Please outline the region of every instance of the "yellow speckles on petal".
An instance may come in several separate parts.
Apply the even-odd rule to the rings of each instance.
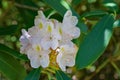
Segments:
[[[52,32],[52,28],[49,24],[47,30],[48,32]]]
[[[62,29],[60,27],[59,30],[60,35],[62,35]]]
[[[60,50],[63,52],[66,50],[62,47]]]
[[[43,25],[41,21],[39,24],[39,28],[42,29],[43,27]]]
[[[36,51],[41,51],[41,47],[37,45],[36,48],[35,46]]]

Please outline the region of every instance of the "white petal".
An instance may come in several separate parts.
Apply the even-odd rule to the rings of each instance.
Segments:
[[[80,35],[80,29],[76,27],[71,28],[68,32],[68,34],[72,36],[74,39],[79,37]]]
[[[74,55],[68,55],[70,54],[66,55],[65,60],[66,66],[73,67],[75,64],[75,59]]]
[[[77,17],[76,16],[72,16],[71,19],[72,26],[73,25],[77,25],[78,21]]]
[[[38,28],[34,26],[28,29],[28,33],[32,36],[35,36],[38,32]]]
[[[41,66],[39,65],[41,65],[38,57],[34,57],[30,59],[30,63],[33,68],[37,68]]]
[[[55,27],[53,30],[52,34],[54,38],[59,39],[57,40],[61,40],[62,32],[63,32],[61,26],[62,26],[61,23],[56,22],[54,27]]]
[[[40,60],[40,63],[43,68],[45,68],[49,66],[49,55],[45,53],[42,53],[42,54],[39,60]]]
[[[77,46],[71,41],[64,43],[61,44],[60,49],[60,53],[67,54],[76,54],[78,50]]]
[[[30,46],[30,36],[27,32],[26,30],[22,29],[22,36],[20,38],[20,42],[22,46],[20,49],[21,54],[22,53],[25,53],[27,48]]]
[[[50,41],[49,36],[44,37],[41,41],[41,46],[44,48],[42,49],[48,50],[51,46],[51,39]]]
[[[46,21],[46,18],[42,11],[38,11],[38,15],[36,16],[34,22],[36,26],[39,22],[40,24],[40,21]]]
[[[62,71],[66,71],[66,66],[64,66],[64,61],[62,60],[63,54],[58,54],[56,60],[56,61],[61,69]]]
[[[40,30],[44,28],[45,28],[46,24],[46,21],[44,20],[42,20],[38,18],[39,19],[35,19],[34,24],[35,22],[35,27],[38,27],[38,30]]]
[[[51,45],[51,47],[54,51],[58,46],[59,44],[57,39],[53,39]]]
[[[24,37],[25,36],[27,38],[31,37],[30,36],[26,30],[24,29],[22,29],[22,33]]]
[[[71,67],[75,65],[75,60],[76,54],[78,49],[76,45],[71,42],[66,42],[68,43],[64,44],[61,45],[59,51],[58,49],[57,62],[59,66],[63,71],[66,70],[66,66]]]
[[[72,16],[72,14],[71,10],[69,10],[65,13],[64,18],[70,17],[68,16]]]
[[[46,18],[42,11],[38,11],[38,14],[41,19],[45,19]]]
[[[46,30],[48,33],[52,33],[53,31],[54,26],[52,22],[47,22],[47,26]]]
[[[75,26],[78,22],[78,20],[76,16],[72,16],[72,13],[69,9],[65,14],[63,20],[63,24],[68,26],[65,27]]]
[[[79,37],[80,35],[80,29],[76,27],[74,30],[73,37],[74,39]]]
[[[36,51],[31,48],[29,49],[28,49],[26,53],[28,57],[28,59],[30,59],[34,57],[34,56],[38,56],[37,55]]]
[[[43,51],[37,52],[33,49],[29,49],[27,52],[27,55],[30,60],[31,66],[34,68],[39,68],[37,67],[42,66],[44,68],[48,66],[49,64],[49,55],[50,51]]]
[[[34,50],[32,48],[27,51],[27,55],[30,60],[30,63],[33,68],[38,68],[41,64],[39,59],[39,55],[38,54],[40,53],[38,53]]]
[[[65,67],[62,63],[61,65],[58,66],[60,67],[62,71],[66,71],[66,65]]]

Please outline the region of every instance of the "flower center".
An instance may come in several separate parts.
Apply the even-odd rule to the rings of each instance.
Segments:
[[[56,61],[56,58],[58,54],[56,50],[52,50],[51,48],[51,52],[49,56],[50,56],[50,62],[49,66],[52,67],[59,69],[59,67]]]

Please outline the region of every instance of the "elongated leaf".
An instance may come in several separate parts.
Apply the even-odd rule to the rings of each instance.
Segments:
[[[115,21],[114,24],[114,28],[120,27],[120,19],[119,19]]]
[[[57,11],[63,16],[67,10],[60,2],[60,0],[43,0],[54,9]]]
[[[83,17],[91,17],[95,16],[99,17],[97,16],[102,16],[107,14],[107,12],[98,10],[97,11],[93,11],[85,13],[82,15],[80,16]]]
[[[38,69],[33,69],[28,75],[25,79],[26,80],[39,80],[40,76],[40,68],[36,68]]]
[[[23,66],[20,65],[20,62],[13,58],[12,56],[2,52],[0,52],[0,72],[1,72],[10,80],[24,80],[25,76],[26,76],[26,72]]]
[[[113,0],[103,0],[103,4],[102,2],[103,6],[106,6],[104,7],[108,8],[108,10],[114,12],[114,11],[118,11],[119,7],[119,5]]]
[[[0,51],[3,52],[8,53],[10,55],[14,56],[16,58],[27,61],[29,59],[24,55],[23,55],[16,51],[12,49],[11,49],[8,47],[0,43]]]
[[[69,77],[63,72],[59,70],[57,71],[56,72],[56,79],[59,80],[73,80]]]
[[[17,26],[15,25],[13,25],[8,27],[2,28],[0,28],[0,35],[9,35],[15,33],[15,32],[17,28]]]
[[[80,45],[78,53],[76,57],[76,67],[79,69],[84,68],[96,61],[100,56],[103,52],[107,46],[109,42],[112,35],[113,24],[114,20],[112,16],[111,15],[107,15],[105,16],[94,26],[93,30],[89,33],[88,34],[84,39],[82,43]]]

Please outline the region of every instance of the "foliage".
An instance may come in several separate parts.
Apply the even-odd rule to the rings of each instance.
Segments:
[[[2,76],[0,76],[0,79],[3,78],[6,80],[49,80],[56,80],[54,79],[61,80],[72,80],[70,79],[77,80],[91,80],[96,79],[94,80],[102,79],[111,80],[120,79],[120,25],[120,1],[118,0],[0,0],[0,72]],[[76,63],[75,67],[67,69],[67,72],[63,72],[60,70],[55,70],[55,71],[48,68],[46,70],[42,68],[32,69],[29,65],[29,61],[25,55],[20,53],[19,51],[20,47],[19,38],[21,34],[21,29],[23,28],[27,29],[33,26],[34,24],[34,19],[37,14],[37,10],[42,10],[46,16],[47,17],[54,18],[60,21],[62,21],[62,19],[65,13],[69,8],[72,11],[73,15],[77,17],[79,21],[78,22],[77,27],[81,29],[81,34],[79,38],[72,41],[79,47],[79,48],[78,52],[76,56]]]

